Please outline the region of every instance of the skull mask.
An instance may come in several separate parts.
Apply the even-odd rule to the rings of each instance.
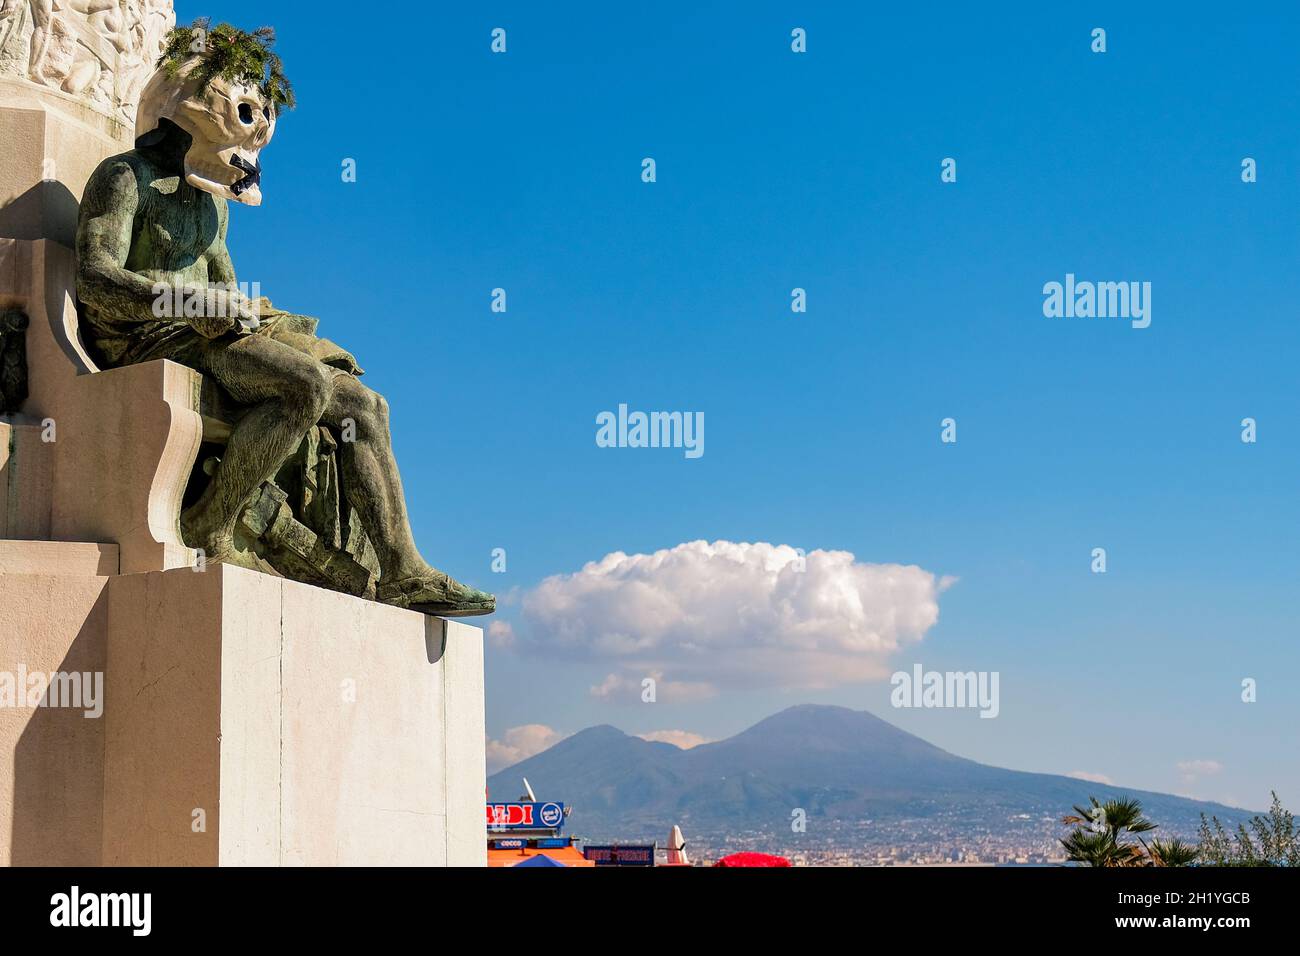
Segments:
[[[233,83],[216,76],[201,90],[198,80],[190,78],[198,59],[192,59],[173,77],[160,68],[144,88],[137,114],[136,146],[148,145],[148,135],[156,131],[162,118],[169,120],[189,134],[193,140],[184,160],[185,179],[193,187],[227,199],[255,206],[261,203],[259,151],[273,138],[276,122],[276,108],[256,85]]]

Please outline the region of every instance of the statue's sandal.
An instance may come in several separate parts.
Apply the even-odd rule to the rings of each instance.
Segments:
[[[376,599],[382,603],[444,617],[466,617],[490,614],[495,612],[495,595],[471,588],[456,581],[444,573],[435,571],[431,574],[406,578],[390,582],[380,581],[376,591]]]

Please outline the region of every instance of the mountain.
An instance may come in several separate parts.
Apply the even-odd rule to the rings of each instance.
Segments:
[[[839,707],[806,705],[787,708],[731,738],[685,750],[631,736],[609,725],[591,727],[489,778],[489,789],[495,799],[515,799],[526,776],[541,799],[561,800],[573,807],[569,831],[595,840],[660,838],[674,822],[700,836],[745,832],[789,833],[793,809],[804,809],[809,822],[835,823],[823,833],[871,824],[884,834],[891,825],[946,835],[995,832],[1013,823],[1029,832],[1061,834],[1060,817],[1089,798],[1136,797],[1164,834],[1194,834],[1202,813],[1218,816],[1227,826],[1249,817],[1247,811],[1170,795],[1102,785],[1063,776],[1015,771],[990,766],[953,755],[868,713]]]

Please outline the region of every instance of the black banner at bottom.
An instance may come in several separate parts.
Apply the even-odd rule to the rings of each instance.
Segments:
[[[82,940],[243,941],[334,944],[375,941],[395,933],[453,932],[459,946],[466,933],[499,943],[508,937],[552,936],[560,930],[591,942],[592,930],[627,932],[662,941],[742,936],[784,929],[827,937],[853,927],[912,927],[924,942],[1004,938],[1007,932],[1044,932],[1062,940],[1117,935],[1183,939],[1192,933],[1223,942],[1257,930],[1278,934],[1293,925],[1300,880],[1295,869],[1121,869],[956,867],[723,869],[657,867],[534,871],[397,869],[390,870],[260,869],[12,869],[0,872],[0,903],[7,941],[78,933]]]

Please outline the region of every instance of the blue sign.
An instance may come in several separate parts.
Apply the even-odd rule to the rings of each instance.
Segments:
[[[656,845],[587,846],[584,849],[584,857],[598,866],[654,866]]]
[[[563,808],[557,803],[547,803],[542,805],[538,813],[538,817],[543,826],[550,828],[558,828],[562,825],[564,818]]]
[[[523,839],[501,839],[492,841],[492,848],[499,850],[507,850],[524,849],[527,844],[527,840]]]
[[[565,817],[563,805],[554,801],[543,803],[487,803],[486,808],[486,823],[489,830],[495,832],[514,830],[559,830],[563,825]]]

